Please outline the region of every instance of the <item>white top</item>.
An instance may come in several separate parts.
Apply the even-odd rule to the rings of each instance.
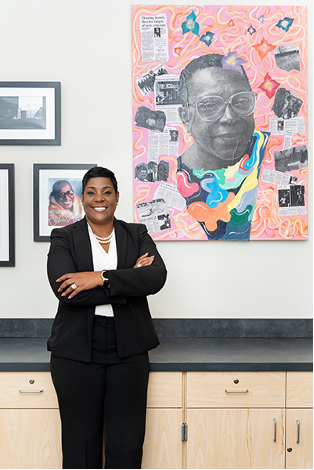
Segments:
[[[97,240],[91,228],[88,223],[89,235],[91,242],[94,271],[101,271],[106,270],[117,269],[117,252],[116,245],[115,232],[113,232],[113,236],[110,243],[108,253],[102,248],[100,243]],[[104,316],[113,317],[114,313],[111,304],[103,304],[95,307],[95,314]]]

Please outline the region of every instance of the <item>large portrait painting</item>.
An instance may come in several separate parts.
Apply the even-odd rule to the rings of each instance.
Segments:
[[[307,207],[308,190],[307,185],[308,176],[307,117],[306,6],[147,6],[132,6],[133,129],[134,193],[134,220],[145,224],[154,240],[306,240],[308,236]]]

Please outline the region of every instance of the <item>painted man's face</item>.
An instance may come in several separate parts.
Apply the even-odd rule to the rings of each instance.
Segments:
[[[206,107],[210,107],[212,103],[211,97],[217,96],[222,98],[226,101],[236,94],[244,92],[251,92],[250,86],[244,77],[238,72],[231,70],[226,70],[216,67],[213,67],[196,71],[189,82],[188,87],[188,103],[193,106],[189,106],[189,115],[190,131],[195,141],[196,145],[201,147],[208,155],[208,158],[212,157],[232,161],[239,159],[244,155],[247,145],[254,131],[254,112],[247,116],[238,114],[230,104],[225,107],[221,115],[217,117],[213,114],[213,120],[208,122],[202,119],[197,111],[196,104],[198,102],[198,109],[206,113]],[[235,99],[242,99],[246,95],[236,95]],[[209,101],[204,98],[209,96]]]

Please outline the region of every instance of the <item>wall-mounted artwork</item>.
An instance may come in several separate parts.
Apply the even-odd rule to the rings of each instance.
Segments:
[[[50,241],[50,234],[52,229],[69,225],[81,220],[85,216],[81,203],[82,179],[84,175],[91,167],[96,166],[95,164],[34,164],[34,241],[41,242]]]
[[[0,164],[0,267],[15,267],[15,215],[14,192],[14,164]]]
[[[60,82],[0,82],[0,145],[61,145],[61,86]]]
[[[146,225],[154,240],[307,240],[307,165],[308,159],[307,136],[307,117],[306,6],[177,6],[152,6],[138,5],[132,7],[133,126],[134,196],[134,219]]]

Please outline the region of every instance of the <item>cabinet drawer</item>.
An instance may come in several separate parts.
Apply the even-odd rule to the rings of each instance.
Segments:
[[[266,407],[285,407],[285,372],[189,372],[187,375],[187,407]]]
[[[0,372],[0,408],[58,408],[57,398],[49,372]]]
[[[148,389],[147,406],[153,408],[163,407],[164,408],[182,408],[182,372],[150,372],[149,378]]]
[[[305,407],[313,407],[313,372],[287,372],[287,395],[286,406],[290,408]]]

